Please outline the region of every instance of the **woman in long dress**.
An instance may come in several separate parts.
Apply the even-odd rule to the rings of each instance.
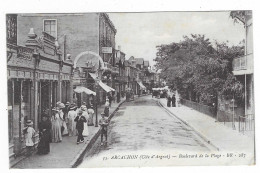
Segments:
[[[83,111],[82,115],[86,118],[87,122],[89,117],[86,106],[84,104],[83,106],[82,104],[81,109]],[[84,123],[84,129],[82,135],[85,137],[89,135],[88,124],[86,123]]]
[[[51,130],[52,126],[51,122],[48,118],[47,115],[44,115],[43,117],[43,121],[41,122],[39,127],[40,135],[40,140],[38,146],[38,152],[36,153],[41,154],[48,154],[50,151],[51,134]]]
[[[60,111],[56,108],[52,109],[53,111],[53,115],[51,119],[52,125],[52,142],[61,142],[62,140],[61,128],[60,121],[61,123],[59,112]]]
[[[106,99],[105,107],[104,112],[106,117],[110,116],[109,115],[109,99]]]
[[[93,118],[94,116],[94,112],[93,105],[91,104],[89,109],[88,110],[89,119],[88,120],[88,126],[93,126],[94,124],[93,120],[94,122]]]
[[[68,130],[69,136],[76,136],[77,134],[76,126],[76,122],[73,120],[75,119],[77,115],[76,111],[77,107],[76,106],[72,106],[74,107],[71,107],[68,113]]]

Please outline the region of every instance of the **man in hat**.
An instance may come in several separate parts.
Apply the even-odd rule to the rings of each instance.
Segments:
[[[84,123],[85,123],[87,122],[86,118],[82,115],[83,111],[81,110],[79,110],[78,113],[77,117],[73,120],[76,122],[76,128],[78,132],[77,144],[84,142],[84,138],[82,134],[84,129]]]
[[[99,124],[101,129],[101,145],[103,145],[103,136],[105,136],[105,143],[107,143],[107,127],[109,123],[108,119],[106,118],[105,117],[105,113],[102,112],[101,115],[102,118],[99,120]]]

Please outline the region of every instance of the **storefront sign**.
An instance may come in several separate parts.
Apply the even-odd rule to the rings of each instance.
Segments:
[[[112,54],[112,47],[102,47],[102,53]]]

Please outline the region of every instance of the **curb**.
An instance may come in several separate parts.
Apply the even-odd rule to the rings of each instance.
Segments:
[[[188,122],[182,119],[175,114],[170,111],[169,109],[164,106],[163,105],[160,101],[158,101],[159,105],[165,109],[168,113],[174,116],[183,123],[189,127],[201,138],[207,143],[217,150],[218,151],[220,151],[220,149],[211,142],[208,138],[203,135],[189,124]]]
[[[85,144],[82,148],[74,158],[72,162],[70,164],[70,168],[75,168],[82,162],[85,155],[87,151],[89,151],[98,138],[100,134],[100,128],[94,135],[89,142],[90,143]],[[125,100],[120,103],[119,104],[113,112],[109,115],[108,120],[111,120],[112,118],[119,108],[125,101]]]

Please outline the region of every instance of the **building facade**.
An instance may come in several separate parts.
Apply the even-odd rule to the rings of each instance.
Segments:
[[[116,29],[109,17],[106,13],[76,13],[74,14],[22,14],[18,15],[18,25],[19,29],[18,34],[18,43],[24,39],[25,39],[26,35],[25,27],[34,28],[36,33],[40,33],[43,31],[55,37],[60,47],[60,49],[63,54],[62,59],[65,60],[69,57],[74,63],[75,74],[82,73],[79,81],[78,77],[74,82],[74,87],[81,85],[86,87],[90,87],[90,89],[96,90],[93,83],[88,85],[87,82],[92,80],[86,78],[91,78],[88,74],[88,69],[97,74],[98,78],[111,87],[115,89],[115,78],[119,73],[118,67],[116,67],[115,56],[116,51],[115,46],[115,41]],[[105,103],[106,92],[100,86],[97,90],[97,96],[99,104]],[[79,93],[81,94],[73,93],[73,99],[79,103],[89,99],[85,93]],[[86,77],[81,77],[86,73]]]
[[[19,15],[13,14],[7,14],[6,18],[7,26],[7,67],[8,89],[8,106],[9,128],[9,147],[10,157],[12,157],[23,153],[25,147],[23,131],[27,120],[33,120],[35,130],[38,131],[38,125],[41,121],[43,115],[45,114],[51,116],[51,109],[56,106],[56,101],[64,101],[62,102],[70,101],[72,97],[72,77],[73,63],[62,60],[62,53],[57,42],[55,42],[55,37],[45,32],[40,32],[38,37],[35,33],[33,29],[29,27],[23,29],[27,32],[26,37],[21,37],[25,40],[19,39]],[[38,133],[34,138],[35,146],[38,142]]]

